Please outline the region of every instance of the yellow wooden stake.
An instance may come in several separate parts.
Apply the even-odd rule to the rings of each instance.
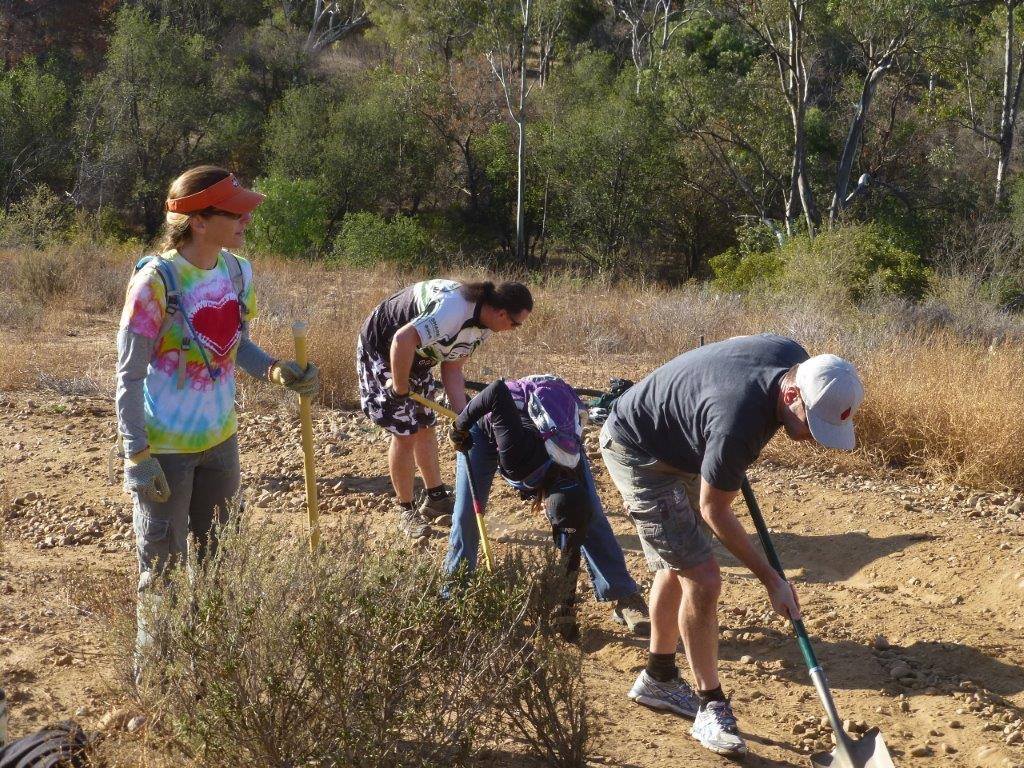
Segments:
[[[468,456],[466,456],[466,464],[467,478],[469,482],[474,510],[484,556],[485,566],[488,572],[493,572],[493,560],[491,554],[490,544],[483,515],[483,506],[477,490],[475,481],[470,470]],[[426,397],[410,390],[409,397],[419,403],[454,421],[458,414]]]
[[[315,468],[310,396],[300,394],[299,405],[304,461],[305,488],[307,502],[310,546],[311,552],[316,552],[320,543],[320,532],[318,518],[318,501]],[[306,336],[308,326],[302,322],[295,322],[293,328],[296,361],[304,370],[308,364]]]

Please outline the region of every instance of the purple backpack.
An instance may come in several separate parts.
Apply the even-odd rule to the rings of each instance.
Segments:
[[[585,407],[570,385],[560,378],[549,373],[529,376],[515,380],[506,380],[506,385],[518,407],[526,412],[544,440],[547,451],[552,460],[561,466],[573,468],[579,464],[582,448],[582,423],[581,414]]]

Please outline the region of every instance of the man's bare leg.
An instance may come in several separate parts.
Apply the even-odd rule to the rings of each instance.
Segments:
[[[677,573],[682,597],[679,606],[678,619],[679,631],[683,639],[685,652],[699,690],[708,691],[718,688],[720,684],[717,670],[719,631],[717,616],[717,605],[721,590],[721,574],[716,560],[712,558],[703,564]]]
[[[699,700],[689,685],[680,678],[675,659],[680,634],[678,620],[683,591],[679,572],[666,568],[656,572],[650,594],[651,635],[647,665],[638,677],[628,695],[630,699],[653,708],[668,711],[691,718],[697,715]]]
[[[678,620],[682,590],[676,571],[668,569],[657,570],[654,577],[649,598],[649,609],[651,621],[650,652],[661,654],[675,654],[680,636]]]

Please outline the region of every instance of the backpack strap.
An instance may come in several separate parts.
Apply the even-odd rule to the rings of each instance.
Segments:
[[[186,323],[187,319],[181,305],[181,292],[175,268],[171,262],[157,254],[151,254],[140,259],[135,268],[136,273],[152,262],[165,290],[165,313],[163,322],[157,336],[157,341],[164,337],[172,324],[178,323],[181,328],[182,340],[179,350],[179,360],[176,381],[177,390],[184,389],[186,382],[186,364],[188,351],[191,346],[191,339]]]
[[[245,321],[248,315],[248,310],[243,298],[246,292],[244,273],[239,258],[232,252],[225,250],[221,252],[228,255],[225,260],[229,273],[232,285],[237,297],[240,313],[240,320]]]
[[[160,329],[158,338],[164,335],[172,323],[176,321],[176,316],[181,308],[181,296],[175,271],[170,263],[156,254],[149,254],[141,258],[134,267],[134,272],[138,272],[148,265],[153,263],[157,273],[160,278],[165,290],[166,304],[164,320]]]
[[[222,371],[213,366],[207,353],[200,341],[190,320],[182,305],[180,288],[173,262],[156,255],[149,255],[140,260],[136,266],[136,271],[153,262],[165,289],[166,299],[165,317],[157,338],[162,338],[172,324],[176,322],[180,324],[182,335],[176,383],[177,389],[184,389],[186,383],[187,363],[187,355],[194,340],[212,380],[216,381]]]

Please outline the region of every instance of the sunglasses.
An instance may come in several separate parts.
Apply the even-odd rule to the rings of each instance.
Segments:
[[[241,219],[246,214],[242,214],[229,212],[215,208],[207,208],[192,215],[205,216],[220,216],[229,218],[236,221]]]

